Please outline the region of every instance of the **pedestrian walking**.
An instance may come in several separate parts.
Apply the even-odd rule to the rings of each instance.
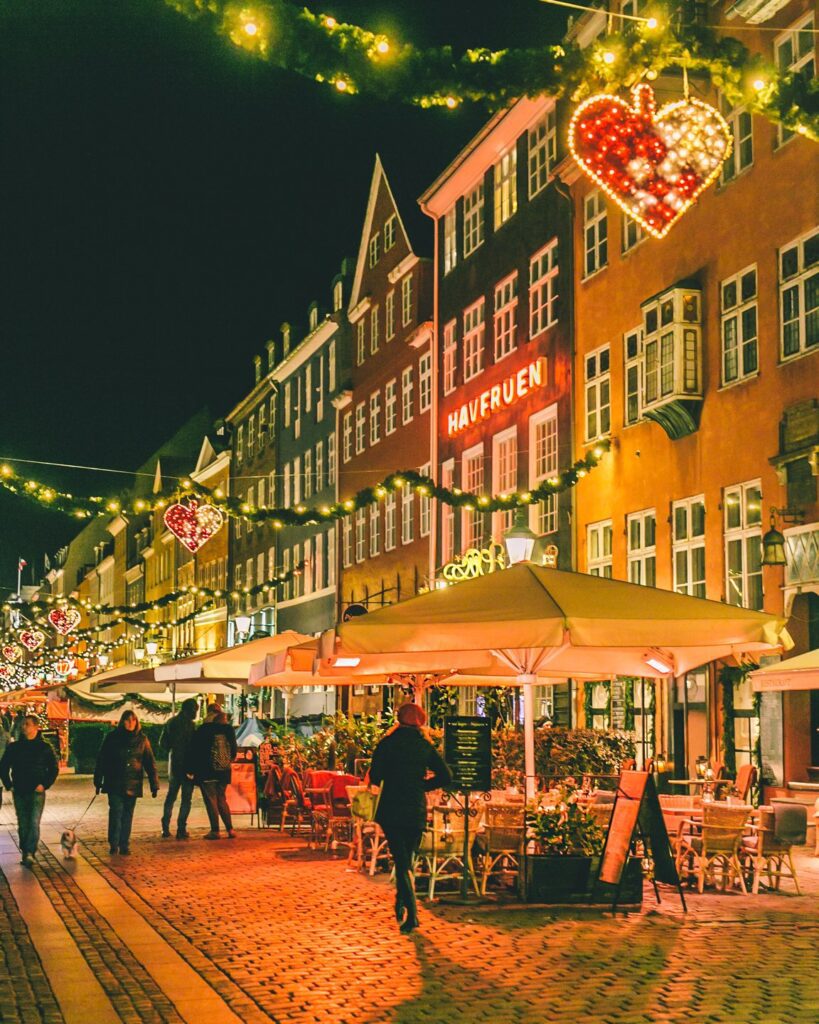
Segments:
[[[35,857],[40,836],[40,823],[45,802],[45,793],[52,786],[58,775],[58,763],[52,747],[41,735],[38,718],[33,715],[25,715],[20,724],[20,738],[8,744],[0,762],[0,778],[4,787],[12,791],[14,805],[18,823],[18,833],[23,865],[31,866]]]
[[[397,715],[398,725],[381,739],[374,752],[369,777],[370,783],[383,785],[375,819],[383,830],[395,865],[396,887],[395,912],[402,933],[409,933],[419,926],[412,867],[427,820],[426,792],[451,786],[451,772],[438,751],[422,732],[426,719],[423,709],[412,702],[400,706]]]
[[[6,748],[11,741],[11,736],[2,717],[0,717],[0,760],[5,752]]]
[[[155,759],[150,742],[141,729],[138,718],[132,710],[126,710],[122,715],[116,728],[105,737],[98,755],[94,775],[94,783],[97,794],[101,791],[107,794],[109,803],[108,838],[111,854],[130,854],[130,840],[133,816],[137,799],[143,796],[143,779],[147,775],[152,797],[157,797],[159,784]]]
[[[235,733],[220,705],[210,704],[204,722],[195,732],[189,749],[188,768],[189,776],[200,786],[210,825],[210,831],[205,835],[205,839],[215,840],[220,838],[220,817],[229,838],[236,838],[226,797],[226,789],[231,777],[231,765],[237,753],[237,745]]]
[[[179,713],[170,719],[165,725],[160,742],[169,755],[168,789],[164,805],[161,825],[163,838],[169,838],[171,834],[171,819],[177,796],[181,793],[180,807],[177,821],[176,838],[180,840],[190,838],[187,829],[187,822],[190,811],[194,784],[187,774],[187,765],[188,753],[195,729],[195,720],[198,706],[195,698],[188,698],[182,703]]]

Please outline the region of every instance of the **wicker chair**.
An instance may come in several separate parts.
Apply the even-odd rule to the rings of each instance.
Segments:
[[[485,810],[484,831],[476,838],[481,857],[480,876],[480,890],[482,895],[486,894],[487,885],[490,875],[498,875],[504,873],[513,873],[519,876],[525,830],[523,805],[493,805],[489,803]]]
[[[300,825],[305,825],[309,827],[312,835],[314,831],[314,822],[311,802],[305,794],[301,780],[297,773],[291,767],[285,767],[282,774],[281,786],[284,796],[280,825],[280,831],[284,830],[285,825],[289,822],[291,827],[291,835],[295,835],[296,828]]]
[[[753,895],[758,893],[762,874],[766,875],[769,888],[779,890],[782,878],[788,878],[793,881],[797,896],[801,894],[791,851],[793,845],[801,845],[777,837],[775,812],[773,808],[759,808],[759,823],[752,826],[752,835],[743,837],[740,852],[741,859],[751,879]],[[805,825],[802,842],[806,836],[807,828],[807,807],[794,806],[796,812],[803,811]]]
[[[390,857],[387,841],[382,829],[376,822],[359,817],[352,812],[352,802],[356,793],[369,788],[365,786],[346,786],[347,792],[350,802],[352,830],[352,840],[349,851],[348,864],[350,868],[360,869],[365,868],[371,876],[375,875],[379,861],[389,865]]]
[[[461,877],[463,869],[464,825],[464,812],[462,808],[434,807],[432,813],[432,825],[423,835],[415,864],[415,877],[428,877],[428,899],[433,900],[437,883],[444,879],[456,879]],[[468,869],[476,894],[480,894],[470,853],[468,857]]]
[[[676,866],[680,878],[696,878],[699,892],[703,892],[707,877],[714,881],[714,869],[719,867],[721,887],[725,889],[737,879],[743,892],[747,893],[738,853],[750,810],[748,806],[711,803],[704,803],[702,824],[687,819],[681,825],[676,844]]]

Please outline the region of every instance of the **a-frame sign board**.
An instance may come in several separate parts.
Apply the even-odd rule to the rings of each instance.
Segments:
[[[658,902],[661,900],[657,882],[674,885],[679,893],[683,909],[687,909],[653,778],[648,772],[623,771],[620,776],[608,830],[600,863],[597,881],[617,886],[612,909],[617,907],[625,868],[635,839],[641,840],[646,856],[650,856],[654,861],[653,883]]]

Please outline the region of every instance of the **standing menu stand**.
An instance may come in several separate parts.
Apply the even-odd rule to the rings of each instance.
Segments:
[[[648,772],[622,771],[620,778],[599,869],[597,882],[616,886],[612,908],[613,913],[618,905],[625,869],[636,836],[642,842],[644,856],[650,856],[654,861],[653,885],[657,901],[662,902],[657,882],[677,886],[683,909],[687,910],[684,896],[672,853],[669,839],[652,776]]]
[[[261,827],[258,812],[257,763],[257,752],[255,748],[247,747],[240,747],[234,760],[231,765],[231,779],[226,791],[226,800],[232,815],[236,814],[240,815],[247,814],[251,816],[251,822],[255,815],[257,827]]]
[[[444,719],[444,758],[453,775],[453,789],[461,794],[464,814],[464,846],[460,898],[465,901],[469,898],[469,863],[470,844],[469,819],[470,815],[469,796],[471,792],[488,792],[491,788],[491,725],[488,719],[476,716],[451,716]]]

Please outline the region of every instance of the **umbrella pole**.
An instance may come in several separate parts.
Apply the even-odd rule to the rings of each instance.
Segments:
[[[518,675],[517,680],[522,687],[523,693],[524,756],[525,780],[524,790],[527,801],[534,799],[537,791],[537,782],[535,766],[534,731],[534,686],[537,677],[533,674],[525,673]]]

